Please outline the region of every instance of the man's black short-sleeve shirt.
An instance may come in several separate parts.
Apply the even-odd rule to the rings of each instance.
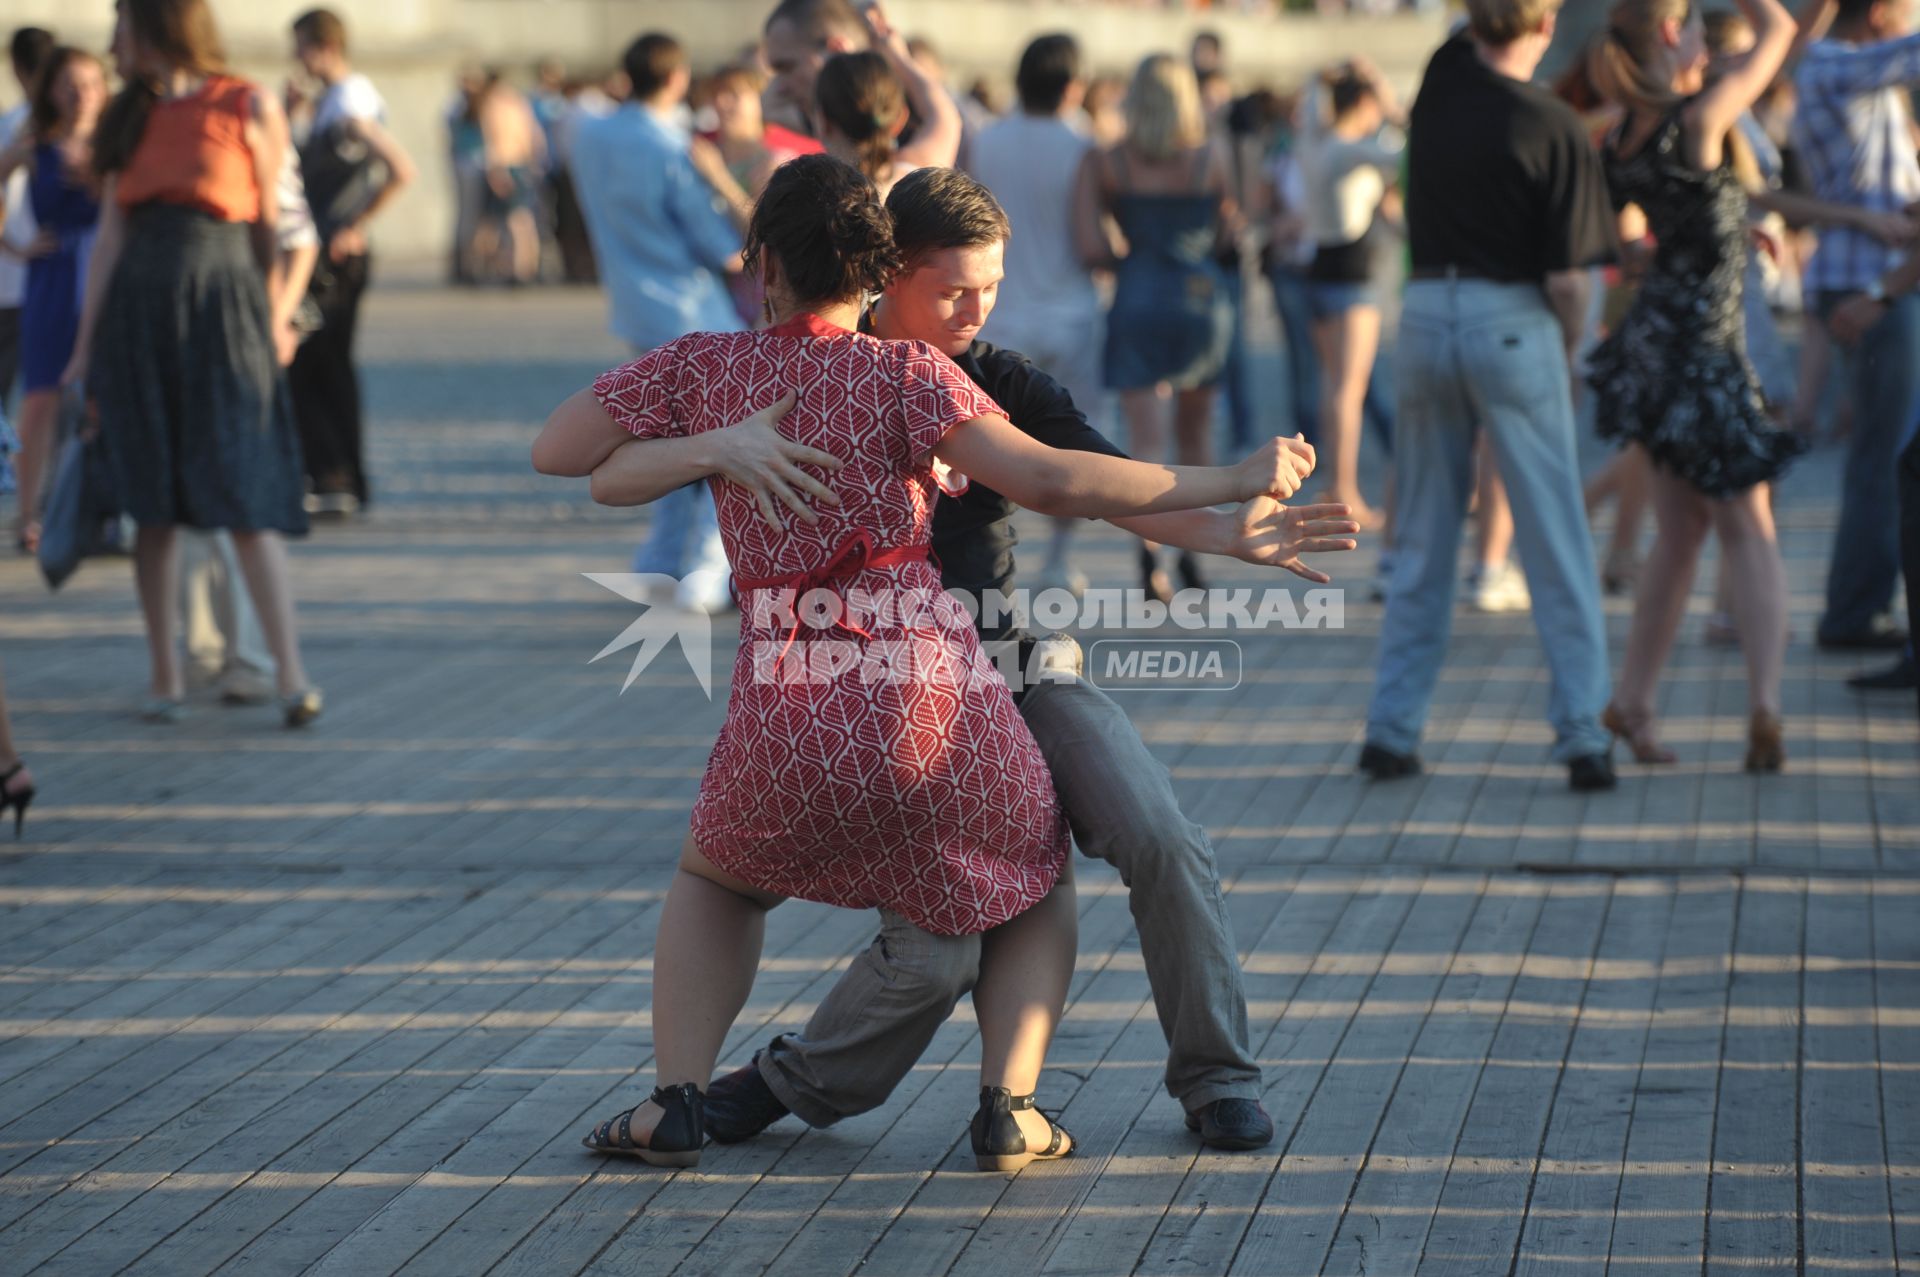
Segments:
[[[1015,426],[1048,447],[1125,457],[1125,453],[1097,431],[1059,383],[1020,354],[977,341],[954,361],[978,386],[999,403]],[[960,497],[942,495],[934,510],[931,543],[940,565],[944,588],[978,595],[987,590],[1011,591],[1014,571],[1013,551],[1017,539],[1011,520],[1016,507],[1006,496],[974,480]],[[982,639],[992,641],[1022,637],[1005,621],[982,629]]]
[[[1481,61],[1470,38],[1463,33],[1450,39],[1432,58],[1409,118],[1407,216],[1412,266],[1417,272],[1456,268],[1466,275],[1507,282],[1537,282],[1550,273],[1606,265],[1617,256],[1613,211],[1601,163],[1575,111],[1549,91],[1499,74]]]

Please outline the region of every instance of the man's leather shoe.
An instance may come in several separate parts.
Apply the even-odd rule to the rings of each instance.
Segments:
[[[1859,691],[1912,690],[1920,686],[1920,667],[1912,656],[1908,656],[1888,668],[1879,671],[1859,674],[1848,679],[1847,683],[1849,687]]]
[[[1817,635],[1818,646],[1824,650],[1897,650],[1906,648],[1908,637],[1905,631],[1881,616],[1865,629],[1842,633],[1833,633],[1822,630]]]
[[[706,1091],[705,1112],[707,1134],[717,1142],[727,1144],[740,1142],[758,1134],[790,1111],[771,1090],[760,1071],[757,1053],[754,1062],[712,1082]]]
[[[1422,770],[1421,761],[1415,753],[1401,754],[1376,744],[1368,743],[1364,746],[1358,761],[1358,769],[1375,781],[1396,779],[1418,775]]]
[[[1588,792],[1610,790],[1616,787],[1617,779],[1610,757],[1606,754],[1593,754],[1578,757],[1571,760],[1568,765],[1570,787],[1576,791]]]
[[[1229,1150],[1251,1150],[1269,1145],[1274,1137],[1274,1124],[1262,1105],[1256,1100],[1227,1098],[1206,1105],[1186,1115],[1186,1126],[1200,1133],[1201,1143],[1210,1147]]]

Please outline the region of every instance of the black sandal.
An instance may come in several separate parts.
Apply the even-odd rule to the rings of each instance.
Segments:
[[[654,1090],[649,1101],[662,1107],[663,1115],[646,1145],[635,1143],[631,1130],[631,1119],[638,1106],[625,1110],[597,1127],[581,1141],[584,1147],[598,1153],[635,1157],[651,1165],[678,1168],[690,1168],[698,1165],[705,1140],[704,1095],[692,1082]]]
[[[970,1134],[977,1167],[980,1171],[1015,1172],[1036,1160],[1055,1160],[1073,1155],[1077,1146],[1071,1135],[1047,1114],[1051,1133],[1051,1140],[1043,1151],[1029,1150],[1026,1134],[1012,1114],[1016,1111],[1035,1109],[1035,1095],[1015,1096],[1005,1087],[982,1087],[980,1094],[980,1105],[972,1120]]]

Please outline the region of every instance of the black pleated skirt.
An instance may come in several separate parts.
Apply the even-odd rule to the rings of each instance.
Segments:
[[[131,210],[124,243],[95,326],[89,369],[89,389],[99,409],[102,438],[124,510],[139,524],[303,534],[307,531],[300,452],[282,372],[274,355],[265,282],[252,251],[250,227],[182,207],[155,204]]]

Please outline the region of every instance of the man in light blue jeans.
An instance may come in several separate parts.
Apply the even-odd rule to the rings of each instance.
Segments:
[[[1900,573],[1897,525],[1897,461],[1920,413],[1920,293],[1883,297],[1884,313],[1853,345],[1843,347],[1854,403],[1854,424],[1843,475],[1841,508],[1829,565],[1825,610],[1817,632],[1822,646],[1843,649],[1900,649],[1905,638],[1887,619]],[[1854,293],[1829,290],[1818,295],[1818,312],[1825,320]]]
[[[1601,715],[1611,694],[1602,613],[1578,470],[1568,358],[1585,318],[1589,270],[1615,256],[1612,208],[1602,170],[1580,120],[1565,103],[1530,82],[1556,26],[1557,0],[1468,0],[1469,23],[1432,57],[1411,112],[1407,156],[1407,218],[1411,267],[1399,338],[1395,567],[1381,634],[1376,682],[1359,769],[1378,781],[1418,774],[1417,749],[1449,637],[1458,547],[1471,493],[1478,432],[1486,431],[1510,497],[1518,546],[1552,682],[1548,713],[1555,737],[1553,752],[1575,790],[1610,790],[1616,783]]]
[[[1459,540],[1473,487],[1477,431],[1486,430],[1508,487],[1518,545],[1552,682],[1548,716],[1555,732],[1554,760],[1566,764],[1608,752],[1609,738],[1598,718],[1610,694],[1601,605],[1581,493],[1568,368],[1560,323],[1539,286],[1455,278],[1412,282],[1406,292],[1396,368],[1401,397],[1396,459],[1398,491],[1395,571],[1382,630],[1376,691],[1368,713],[1367,742],[1404,757],[1414,754],[1450,634]]]

